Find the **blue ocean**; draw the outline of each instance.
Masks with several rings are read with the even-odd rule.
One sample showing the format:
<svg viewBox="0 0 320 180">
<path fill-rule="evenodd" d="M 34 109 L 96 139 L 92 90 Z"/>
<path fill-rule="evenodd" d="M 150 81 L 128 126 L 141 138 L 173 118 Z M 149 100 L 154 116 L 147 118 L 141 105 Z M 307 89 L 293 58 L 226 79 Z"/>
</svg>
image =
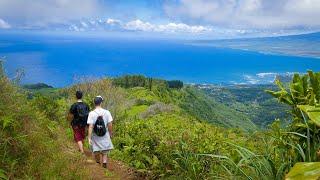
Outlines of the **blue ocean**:
<svg viewBox="0 0 320 180">
<path fill-rule="evenodd" d="M 128 74 L 140 74 L 156 78 L 173 79 L 178 79 L 188 83 L 236 84 L 241 83 L 255 84 L 272 82 L 276 74 L 288 74 L 296 72 L 302 73 L 308 70 L 320 71 L 320 59 L 314 58 L 278 55 L 231 49 L 220 47 L 196 46 L 189 43 L 185 40 L 171 40 L 144 38 L 100 36 L 45 34 L 47 33 L 20 33 L 0 33 L 0 57 L 4 57 L 5 70 L 10 77 L 13 77 L 17 69 L 23 69 L 25 73 L 22 83 L 32 83 L 43 82 L 58 87 L 63 87 L 74 83 L 78 77 L 86 76 L 93 77 L 113 77 Z"/>
</svg>

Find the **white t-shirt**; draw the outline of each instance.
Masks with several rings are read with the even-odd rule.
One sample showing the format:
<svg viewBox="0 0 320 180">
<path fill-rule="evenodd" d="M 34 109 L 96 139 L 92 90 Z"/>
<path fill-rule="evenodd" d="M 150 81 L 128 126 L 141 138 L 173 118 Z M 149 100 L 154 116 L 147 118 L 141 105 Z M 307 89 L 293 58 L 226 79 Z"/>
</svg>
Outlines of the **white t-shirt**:
<svg viewBox="0 0 320 180">
<path fill-rule="evenodd" d="M 103 117 L 105 124 L 106 125 L 111 122 L 113 121 L 113 119 L 110 112 L 108 110 L 101 108 L 97 108 L 95 109 L 89 113 L 87 123 L 87 124 L 91 125 L 90 124 L 94 125 L 98 117 L 99 116 L 103 116 Z"/>
<path fill-rule="evenodd" d="M 93 152 L 106 151 L 113 149 L 113 145 L 111 140 L 109 132 L 107 130 L 107 133 L 103 136 L 98 136 L 93 132 L 91 139 L 92 141 L 92 150 Z M 107 124 L 113 121 L 113 119 L 110 112 L 109 111 L 102 108 L 96 108 L 96 109 L 90 112 L 88 117 L 87 124 L 92 125 L 94 125 L 98 117 L 99 116 L 103 116 L 104 123 L 105 123 L 107 129 Z"/>
</svg>

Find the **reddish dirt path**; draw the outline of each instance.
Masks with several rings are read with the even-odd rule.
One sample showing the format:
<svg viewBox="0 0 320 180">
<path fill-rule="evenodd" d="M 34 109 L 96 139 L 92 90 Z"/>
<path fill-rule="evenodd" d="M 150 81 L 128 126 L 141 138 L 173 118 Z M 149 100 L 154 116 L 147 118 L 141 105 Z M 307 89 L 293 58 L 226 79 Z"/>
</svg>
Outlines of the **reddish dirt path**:
<svg viewBox="0 0 320 180">
<path fill-rule="evenodd" d="M 91 152 L 87 151 L 85 153 L 88 159 L 86 163 L 86 165 L 90 171 L 92 179 L 97 180 L 111 179 L 114 180 L 122 180 L 143 179 L 132 169 L 126 166 L 122 163 L 118 161 L 113 160 L 109 158 L 108 161 L 108 167 L 107 169 L 103 168 L 98 164 L 93 159 Z"/>
</svg>

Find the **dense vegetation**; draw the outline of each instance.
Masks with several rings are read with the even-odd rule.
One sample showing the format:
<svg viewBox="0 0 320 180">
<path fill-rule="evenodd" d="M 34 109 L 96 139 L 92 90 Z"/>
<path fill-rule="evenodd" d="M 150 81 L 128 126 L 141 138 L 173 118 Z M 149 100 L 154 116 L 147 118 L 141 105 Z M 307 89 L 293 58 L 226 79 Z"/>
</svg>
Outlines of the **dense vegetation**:
<svg viewBox="0 0 320 180">
<path fill-rule="evenodd" d="M 290 106 L 283 104 L 278 103 L 276 99 L 269 94 L 265 93 L 265 89 L 274 90 L 277 88 L 275 85 L 240 85 L 220 86 L 208 85 L 204 86 L 200 85 L 195 85 L 196 88 L 200 89 L 208 95 L 208 98 L 211 98 L 217 102 L 226 106 L 240 114 L 245 118 L 249 119 L 259 127 L 264 128 L 268 127 L 276 118 L 281 118 L 284 122 L 290 120 Z M 279 77 L 282 82 L 283 78 Z"/>
<path fill-rule="evenodd" d="M 74 100 L 74 91 L 81 89 L 85 95 L 84 100 L 92 106 L 92 98 L 97 95 L 102 95 L 106 100 L 104 106 L 110 110 L 114 117 L 114 136 L 113 141 L 115 148 L 110 155 L 115 159 L 121 160 L 144 174 L 147 178 L 218 179 L 282 179 L 295 163 L 300 161 L 305 162 L 317 160 L 316 151 L 320 147 L 319 136 L 319 131 L 316 123 L 308 118 L 309 111 L 301 112 L 301 105 L 316 106 L 320 99 L 320 73 L 309 72 L 306 76 L 295 75 L 289 86 L 285 87 L 278 81 L 279 91 L 273 88 L 268 92 L 290 107 L 291 113 L 289 120 L 279 119 L 263 130 L 259 130 L 248 116 L 238 110 L 233 103 L 238 102 L 227 96 L 222 97 L 230 99 L 230 104 L 223 103 L 213 95 L 193 86 L 182 86 L 177 80 L 171 87 L 167 81 L 148 78 L 141 76 L 128 76 L 112 79 L 104 79 L 96 80 L 84 79 L 79 83 L 67 88 L 46 90 L 42 92 L 26 92 L 15 85 L 2 74 L 0 84 L 0 126 L 3 130 L 0 134 L 0 159 L 1 157 L 0 176 L 12 178 L 52 178 L 59 175 L 65 179 L 88 177 L 84 168 L 78 167 L 82 160 L 76 152 L 70 153 L 75 149 L 71 146 L 70 130 L 63 117 L 68 107 Z M 247 98 L 235 92 L 231 92 L 234 98 Z M 249 98 L 247 106 L 241 108 L 251 108 L 250 103 L 253 100 Z M 285 106 L 280 106 L 279 111 L 286 110 Z M 258 120 L 259 112 L 256 116 Z"/>
<path fill-rule="evenodd" d="M 252 131 L 257 130 L 256 126 L 247 116 L 242 113 L 237 111 L 231 107 L 229 107 L 219 102 L 207 95 L 201 91 L 193 87 L 186 87 L 182 92 L 185 98 L 181 99 L 180 106 L 184 111 L 200 120 L 213 124 L 224 127 L 231 128 L 239 128 L 243 130 Z"/>
<path fill-rule="evenodd" d="M 74 149 L 64 129 L 68 126 L 64 121 L 65 109 L 65 104 L 62 100 L 54 101 L 50 98 L 39 96 L 35 97 L 31 100 L 27 100 L 27 94 L 10 81 L 4 74 L 0 66 L 0 157 L 0 179 L 47 179 L 58 178 L 69 179 L 80 178 L 87 174 L 87 171 L 83 165 L 84 160 Z"/>
<path fill-rule="evenodd" d="M 118 86 L 125 88 L 141 87 L 145 87 L 149 89 L 150 90 L 152 90 L 153 86 L 156 85 L 162 84 L 162 85 L 167 87 L 170 88 L 180 89 L 183 88 L 183 82 L 179 80 L 172 80 L 168 81 L 159 79 L 149 78 L 146 77 L 142 75 L 125 75 L 125 76 L 114 78 L 113 79 L 112 84 Z"/>
</svg>

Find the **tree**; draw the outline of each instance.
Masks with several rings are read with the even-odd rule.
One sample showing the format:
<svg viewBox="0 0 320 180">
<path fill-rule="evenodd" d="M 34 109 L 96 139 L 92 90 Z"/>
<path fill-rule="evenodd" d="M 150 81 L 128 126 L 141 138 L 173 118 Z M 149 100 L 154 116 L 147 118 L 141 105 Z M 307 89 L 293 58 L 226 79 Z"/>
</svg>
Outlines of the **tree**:
<svg viewBox="0 0 320 180">
<path fill-rule="evenodd" d="M 183 82 L 179 80 L 170 80 L 172 81 L 167 81 L 168 87 L 170 88 L 179 89 L 183 88 Z"/>
<path fill-rule="evenodd" d="M 153 78 L 148 78 L 148 88 L 151 92 L 152 91 L 152 87 L 153 83 L 152 85 L 153 81 Z"/>
</svg>

